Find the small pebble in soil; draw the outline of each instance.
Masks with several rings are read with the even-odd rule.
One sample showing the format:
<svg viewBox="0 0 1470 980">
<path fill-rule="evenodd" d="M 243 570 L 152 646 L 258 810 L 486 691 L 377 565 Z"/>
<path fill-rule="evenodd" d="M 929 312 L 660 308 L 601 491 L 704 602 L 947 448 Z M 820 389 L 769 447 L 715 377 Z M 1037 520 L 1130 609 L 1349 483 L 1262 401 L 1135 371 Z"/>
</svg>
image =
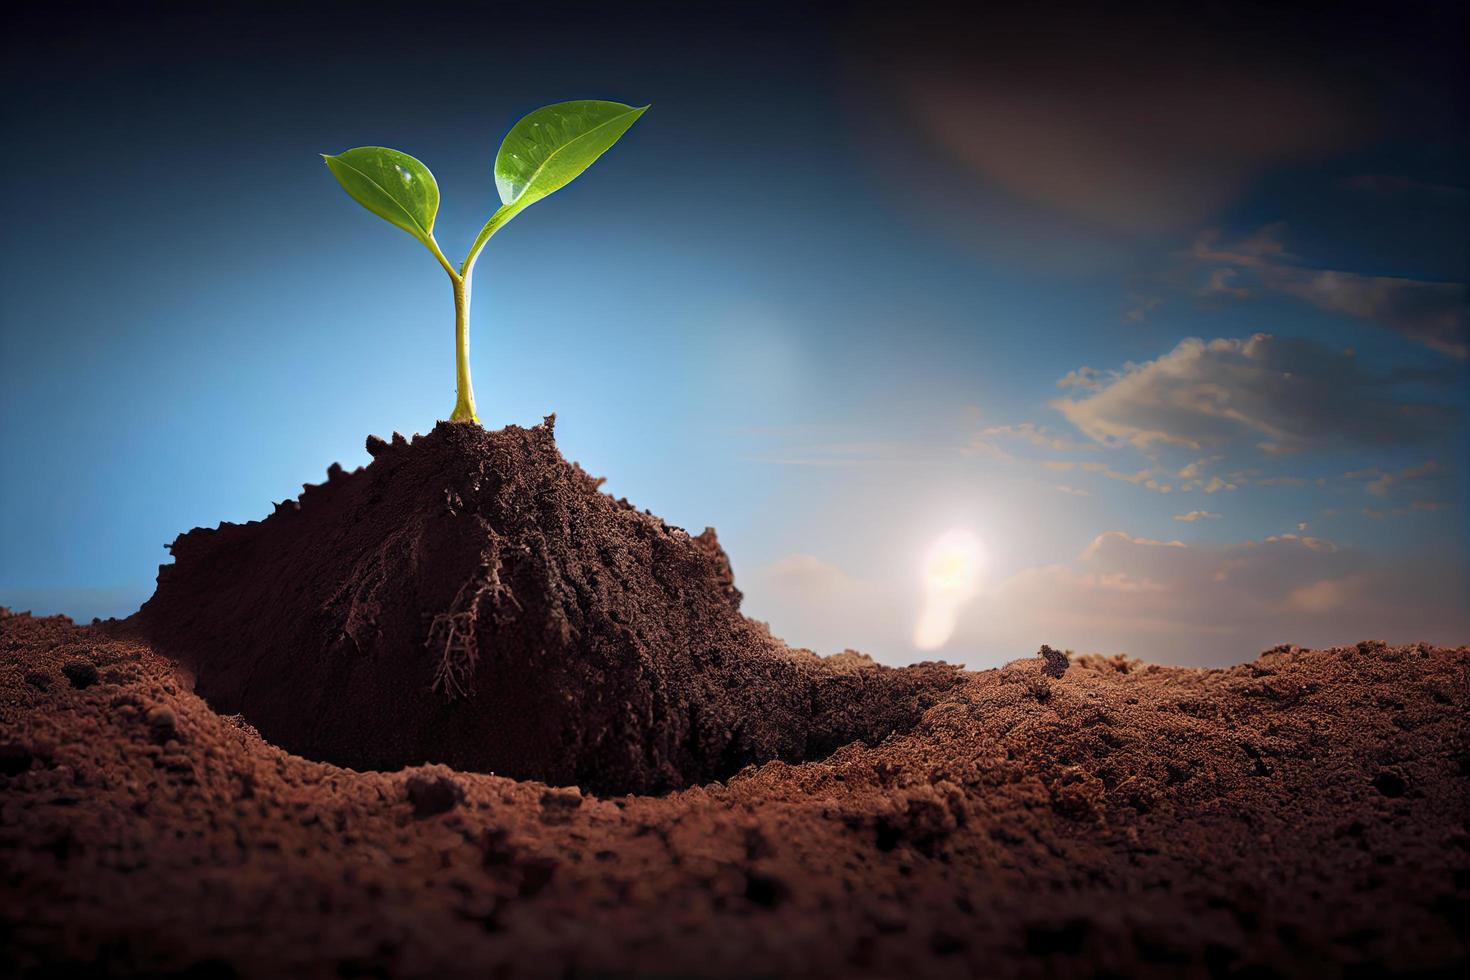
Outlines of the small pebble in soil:
<svg viewBox="0 0 1470 980">
<path fill-rule="evenodd" d="M 164 706 L 156 706 L 149 709 L 145 716 L 145 720 L 155 741 L 166 742 L 176 734 L 177 725 L 176 718 L 172 710 Z"/>
<path fill-rule="evenodd" d="M 465 796 L 463 789 L 457 782 L 446 776 L 417 773 L 408 777 L 406 784 L 407 796 L 414 809 L 415 818 L 422 819 L 447 812 L 463 801 Z"/>
<path fill-rule="evenodd" d="M 556 808 L 577 809 L 582 805 L 583 797 L 579 787 L 574 786 L 570 787 L 554 788 L 545 790 L 540 799 L 541 806 L 550 809 Z"/>
<path fill-rule="evenodd" d="M 62 672 L 70 681 L 74 688 L 84 689 L 93 685 L 99 680 L 99 674 L 95 665 L 87 661 L 81 660 L 72 660 L 63 665 Z"/>
<path fill-rule="evenodd" d="M 45 690 L 49 689 L 52 679 L 50 675 L 42 671 L 30 671 L 25 676 L 26 682 L 31 686 L 41 690 Z"/>
<path fill-rule="evenodd" d="M 540 798 L 541 810 L 541 820 L 548 824 L 560 824 L 569 822 L 573 817 L 577 809 L 582 805 L 583 799 L 580 789 L 575 787 L 551 788 L 543 792 Z"/>
<path fill-rule="evenodd" d="M 1069 660 L 1066 654 L 1047 645 L 1043 644 L 1038 654 L 1044 661 L 1042 672 L 1049 677 L 1060 679 L 1065 673 L 1069 665 Z"/>
</svg>

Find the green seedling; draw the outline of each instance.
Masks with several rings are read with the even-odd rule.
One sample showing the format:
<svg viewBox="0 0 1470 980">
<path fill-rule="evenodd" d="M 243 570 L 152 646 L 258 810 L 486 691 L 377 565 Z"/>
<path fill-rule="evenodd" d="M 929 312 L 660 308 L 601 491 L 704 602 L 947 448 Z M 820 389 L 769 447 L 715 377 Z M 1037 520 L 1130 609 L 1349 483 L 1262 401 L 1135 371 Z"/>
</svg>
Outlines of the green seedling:
<svg viewBox="0 0 1470 980">
<path fill-rule="evenodd" d="M 446 258 L 432 234 L 440 197 L 434 176 L 422 162 L 399 151 L 382 147 L 359 147 L 322 158 L 343 188 L 363 207 L 415 237 L 428 248 L 452 280 L 455 309 L 456 373 L 457 397 L 451 420 L 478 422 L 470 374 L 469 353 L 469 321 L 472 273 L 478 256 L 491 237 L 521 211 L 572 181 L 616 142 L 647 109 L 604 101 L 573 101 L 546 106 L 527 115 L 513 127 L 502 142 L 494 163 L 494 176 L 501 203 L 479 232 L 463 262 L 457 268 Z"/>
</svg>

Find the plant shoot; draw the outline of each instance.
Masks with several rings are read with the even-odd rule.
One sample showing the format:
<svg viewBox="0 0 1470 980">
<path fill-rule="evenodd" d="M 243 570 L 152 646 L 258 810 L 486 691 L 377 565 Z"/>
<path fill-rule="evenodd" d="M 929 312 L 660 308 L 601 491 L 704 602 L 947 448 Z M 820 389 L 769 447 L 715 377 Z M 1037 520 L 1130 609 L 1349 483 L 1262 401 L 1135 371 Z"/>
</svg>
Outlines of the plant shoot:
<svg viewBox="0 0 1470 980">
<path fill-rule="evenodd" d="M 455 306 L 456 402 L 449 420 L 478 422 L 471 380 L 469 357 L 469 320 L 472 274 L 478 255 L 492 236 L 521 211 L 572 181 L 612 146 L 648 108 L 596 100 L 558 103 L 537 110 L 522 118 L 503 139 L 494 164 L 494 177 L 501 204 L 478 233 L 462 263 L 456 267 L 445 257 L 432 232 L 441 196 L 434 177 L 422 162 L 397 150 L 373 146 L 350 149 L 338 155 L 322 155 L 328 167 L 346 192 L 366 209 L 417 238 L 430 251 L 451 279 Z"/>
</svg>

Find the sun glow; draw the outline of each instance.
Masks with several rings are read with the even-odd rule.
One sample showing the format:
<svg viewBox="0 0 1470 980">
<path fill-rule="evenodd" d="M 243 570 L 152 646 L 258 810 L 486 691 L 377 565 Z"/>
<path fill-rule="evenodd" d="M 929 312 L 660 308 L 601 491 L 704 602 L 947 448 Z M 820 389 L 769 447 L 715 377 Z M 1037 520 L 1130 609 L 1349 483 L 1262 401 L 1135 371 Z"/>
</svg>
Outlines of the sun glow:
<svg viewBox="0 0 1470 980">
<path fill-rule="evenodd" d="M 920 650 L 933 650 L 942 647 L 952 636 L 957 624 L 959 612 L 979 593 L 983 556 L 978 538 L 968 530 L 956 528 L 945 532 L 929 547 L 921 566 L 921 578 L 924 589 L 924 602 L 914 628 L 913 643 Z"/>
</svg>

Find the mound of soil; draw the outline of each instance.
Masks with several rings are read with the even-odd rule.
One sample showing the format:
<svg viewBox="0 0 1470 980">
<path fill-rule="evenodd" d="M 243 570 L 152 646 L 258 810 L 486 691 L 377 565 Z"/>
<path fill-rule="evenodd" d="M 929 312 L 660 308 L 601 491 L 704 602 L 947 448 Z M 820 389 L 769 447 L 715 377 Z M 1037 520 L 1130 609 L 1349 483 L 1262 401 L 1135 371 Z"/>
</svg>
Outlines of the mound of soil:
<svg viewBox="0 0 1470 980">
<path fill-rule="evenodd" d="M 92 975 L 221 977 L 1111 977 L 1450 976 L 1470 965 L 1470 745 L 1470 651 L 1365 644 L 1331 651 L 1282 649 L 1230 670 L 1168 669 L 1115 658 L 1022 660 L 995 671 L 961 674 L 906 734 L 844 747 L 820 762 L 751 766 L 726 781 L 656 796 L 595 797 L 576 788 L 427 766 L 394 773 L 357 772 L 303 759 L 269 744 L 243 719 L 214 713 L 165 659 L 124 627 L 76 627 L 64 620 L 0 615 L 0 976 Z"/>
<path fill-rule="evenodd" d="M 731 568 L 711 529 L 695 537 L 598 490 L 600 483 L 559 455 L 550 418 L 542 426 L 488 431 L 476 425 L 441 423 L 426 437 L 367 440 L 373 463 L 348 475 L 334 464 L 324 485 L 311 486 L 264 521 L 194 530 L 179 537 L 139 620 L 152 644 L 194 671 L 198 691 L 222 714 L 241 714 L 269 740 L 305 757 L 372 771 L 436 761 L 461 769 L 575 784 L 600 792 L 657 792 L 728 777 L 752 762 L 813 760 L 855 740 L 871 744 L 908 727 L 958 678 L 955 669 L 935 663 L 897 670 L 878 667 L 858 654 L 824 660 L 786 647 L 740 613 Z"/>
</svg>

